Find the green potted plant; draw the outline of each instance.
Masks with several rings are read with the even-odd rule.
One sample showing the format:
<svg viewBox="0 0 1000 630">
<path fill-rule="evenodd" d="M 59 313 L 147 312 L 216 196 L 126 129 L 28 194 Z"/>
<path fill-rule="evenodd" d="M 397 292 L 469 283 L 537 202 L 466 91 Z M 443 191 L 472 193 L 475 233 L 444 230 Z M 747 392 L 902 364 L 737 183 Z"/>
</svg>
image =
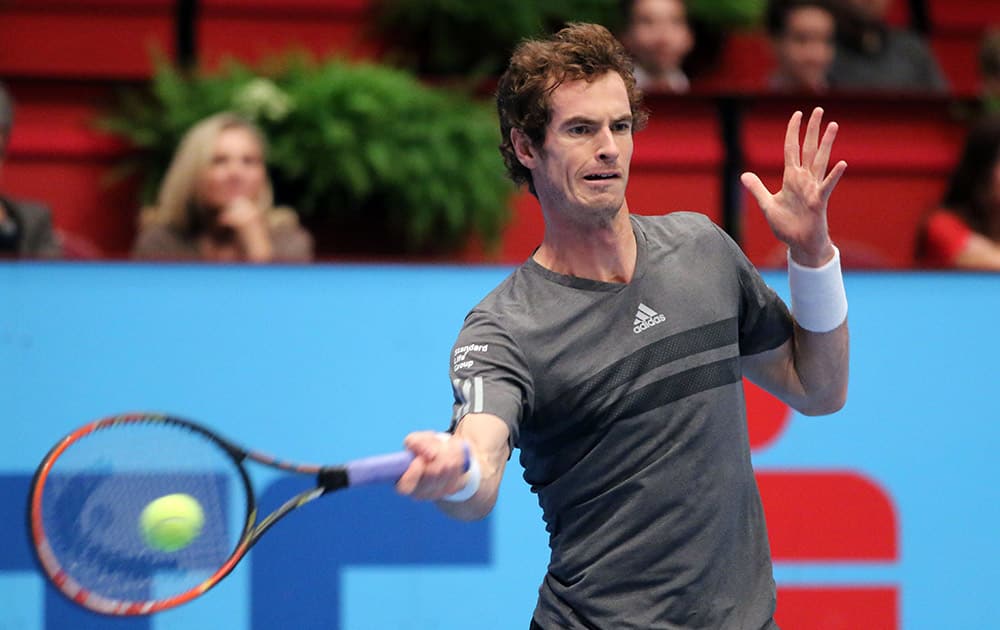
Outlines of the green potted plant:
<svg viewBox="0 0 1000 630">
<path fill-rule="evenodd" d="M 374 9 L 373 27 L 376 37 L 386 45 L 386 61 L 409 68 L 425 76 L 446 77 L 461 76 L 474 81 L 498 75 L 502 70 L 513 48 L 520 40 L 556 30 L 567 22 L 575 21 L 601 23 L 613 29 L 619 25 L 621 20 L 619 0 L 496 0 L 482 1 L 466 0 L 377 0 Z"/>
<path fill-rule="evenodd" d="M 269 140 L 268 162 L 279 202 L 293 206 L 317 236 L 320 254 L 440 254 L 456 251 L 471 237 L 495 245 L 508 216 L 512 186 L 507 180 L 498 150 L 499 132 L 492 107 L 465 94 L 425 85 L 408 72 L 371 63 L 353 63 L 340 59 L 316 61 L 299 54 L 269 61 L 255 68 L 234 61 L 218 72 L 186 74 L 162 60 L 158 62 L 149 91 L 126 93 L 119 109 L 104 118 L 101 126 L 137 147 L 130 166 L 141 170 L 144 202 L 150 203 L 179 139 L 193 123 L 217 111 L 230 110 L 242 113 L 260 126 Z"/>
<path fill-rule="evenodd" d="M 489 86 L 491 78 L 499 75 L 514 46 L 523 39 L 554 31 L 568 22 L 590 22 L 602 24 L 617 34 L 624 25 L 622 0 L 376 0 L 373 13 L 373 29 L 375 37 L 384 44 L 387 62 L 414 70 L 422 75 L 464 81 L 475 87 Z M 757 27 L 761 22 L 766 0 L 687 0 L 688 17 L 696 34 L 697 48 L 688 65 L 694 74 L 709 71 L 717 64 L 728 33 L 733 30 Z"/>
</svg>

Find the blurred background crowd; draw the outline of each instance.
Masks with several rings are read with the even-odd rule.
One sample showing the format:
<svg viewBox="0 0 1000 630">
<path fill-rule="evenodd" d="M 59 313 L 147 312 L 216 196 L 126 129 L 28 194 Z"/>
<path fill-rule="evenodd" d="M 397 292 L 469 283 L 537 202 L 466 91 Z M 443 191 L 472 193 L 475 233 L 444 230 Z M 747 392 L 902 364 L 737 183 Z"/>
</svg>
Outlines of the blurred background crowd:
<svg viewBox="0 0 1000 630">
<path fill-rule="evenodd" d="M 490 94 L 515 42 L 577 20 L 608 25 L 632 55 L 653 121 L 637 137 L 629 197 L 631 210 L 647 215 L 687 209 L 704 212 L 731 234 L 758 267 L 781 267 L 785 255 L 737 183 L 741 170 L 755 170 L 767 182 L 780 176 L 780 130 L 792 110 L 821 105 L 842 126 L 837 155 L 851 165 L 831 208 L 831 229 L 849 269 L 1000 269 L 1000 29 L 1000 3 L 990 0 L 619 0 L 141 0 L 110 4 L 92 0 L 0 0 L 0 256 L 7 258 L 304 263 L 331 260 L 401 260 L 520 263 L 541 239 L 541 218 L 528 192 L 515 190 L 504 178 Z"/>
</svg>

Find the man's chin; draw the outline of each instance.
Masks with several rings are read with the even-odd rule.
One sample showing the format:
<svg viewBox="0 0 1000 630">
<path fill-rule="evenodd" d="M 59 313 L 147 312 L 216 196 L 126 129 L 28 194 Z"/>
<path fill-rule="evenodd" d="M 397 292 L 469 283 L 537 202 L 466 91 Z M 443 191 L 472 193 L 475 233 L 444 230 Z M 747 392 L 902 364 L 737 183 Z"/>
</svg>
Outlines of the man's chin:
<svg viewBox="0 0 1000 630">
<path fill-rule="evenodd" d="M 597 227 L 606 227 L 610 225 L 625 208 L 624 197 L 615 201 L 606 203 L 597 203 L 589 205 L 586 215 L 586 222 L 591 225 Z"/>
</svg>

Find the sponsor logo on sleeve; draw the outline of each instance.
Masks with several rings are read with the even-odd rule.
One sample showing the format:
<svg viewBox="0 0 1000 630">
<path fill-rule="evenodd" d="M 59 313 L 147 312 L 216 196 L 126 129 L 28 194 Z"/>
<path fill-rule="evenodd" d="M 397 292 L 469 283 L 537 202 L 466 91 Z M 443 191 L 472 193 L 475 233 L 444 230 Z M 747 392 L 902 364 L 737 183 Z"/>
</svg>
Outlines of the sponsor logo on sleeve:
<svg viewBox="0 0 1000 630">
<path fill-rule="evenodd" d="M 487 353 L 489 348 L 489 344 L 467 344 L 454 349 L 453 355 L 453 370 L 457 371 L 470 368 L 474 365 L 474 360 L 468 356 L 472 353 Z"/>
</svg>

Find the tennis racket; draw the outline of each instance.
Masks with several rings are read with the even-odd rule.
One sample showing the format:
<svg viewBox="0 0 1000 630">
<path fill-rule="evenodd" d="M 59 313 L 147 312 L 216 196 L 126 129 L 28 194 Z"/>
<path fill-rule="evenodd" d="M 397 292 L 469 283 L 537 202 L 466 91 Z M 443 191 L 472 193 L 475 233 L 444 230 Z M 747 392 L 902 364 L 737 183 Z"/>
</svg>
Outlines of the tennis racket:
<svg viewBox="0 0 1000 630">
<path fill-rule="evenodd" d="M 323 495 L 343 488 L 397 481 L 414 457 L 407 451 L 359 459 L 341 465 L 323 466 L 292 463 L 240 447 L 197 423 L 160 414 L 133 413 L 96 420 L 73 431 L 54 446 L 37 468 L 29 493 L 28 524 L 35 553 L 45 575 L 68 598 L 87 609 L 112 616 L 147 615 L 175 607 L 200 596 L 224 579 L 267 530 L 290 512 Z M 200 504 L 205 518 L 199 534 L 184 548 L 165 552 L 146 544 L 139 520 L 144 507 L 161 496 L 178 493 L 188 494 Z M 293 497 L 259 520 L 255 493 L 245 464 L 250 461 L 287 472 L 315 476 L 316 485 Z M 466 445 L 466 469 L 470 460 Z"/>
</svg>

